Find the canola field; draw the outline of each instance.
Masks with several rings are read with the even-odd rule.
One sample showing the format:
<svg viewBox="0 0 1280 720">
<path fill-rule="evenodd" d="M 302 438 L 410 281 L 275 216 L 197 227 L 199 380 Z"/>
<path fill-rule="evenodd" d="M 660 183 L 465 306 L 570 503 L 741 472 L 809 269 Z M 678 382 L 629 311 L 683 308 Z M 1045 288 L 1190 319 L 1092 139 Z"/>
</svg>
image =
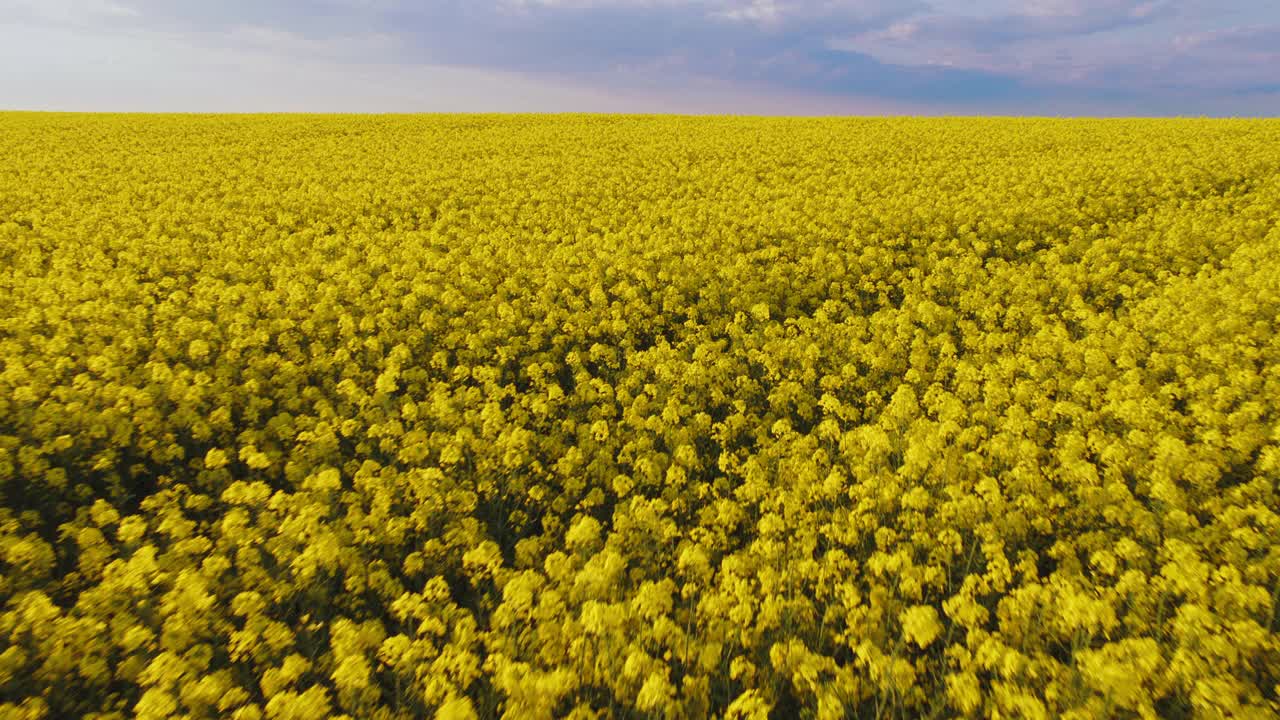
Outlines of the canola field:
<svg viewBox="0 0 1280 720">
<path fill-rule="evenodd" d="M 1237 120 L 807 119 L 574 116 L 191 116 L 0 114 L 0 718 L 313 718 L 1276 718 L 1280 701 L 1280 122 Z"/>
</svg>

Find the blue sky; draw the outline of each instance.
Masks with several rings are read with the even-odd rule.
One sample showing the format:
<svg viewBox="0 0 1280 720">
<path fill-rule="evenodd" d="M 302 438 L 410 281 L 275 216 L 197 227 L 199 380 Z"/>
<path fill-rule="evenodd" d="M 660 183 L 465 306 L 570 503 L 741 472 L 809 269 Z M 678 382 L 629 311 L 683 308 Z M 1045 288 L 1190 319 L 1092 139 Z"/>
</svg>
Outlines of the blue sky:
<svg viewBox="0 0 1280 720">
<path fill-rule="evenodd" d="M 802 114 L 1261 115 L 1280 115 L 1280 0 L 1271 0 L 488 0 L 0 0 L 0 109 L 235 111 L 571 111 Z"/>
</svg>

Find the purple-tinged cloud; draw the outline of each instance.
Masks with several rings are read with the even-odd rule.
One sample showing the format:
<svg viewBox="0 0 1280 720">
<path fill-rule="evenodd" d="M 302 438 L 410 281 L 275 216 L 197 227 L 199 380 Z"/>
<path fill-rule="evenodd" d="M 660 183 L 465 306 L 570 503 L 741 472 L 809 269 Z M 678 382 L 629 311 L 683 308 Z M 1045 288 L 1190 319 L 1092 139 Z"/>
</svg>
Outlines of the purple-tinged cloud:
<svg viewBox="0 0 1280 720">
<path fill-rule="evenodd" d="M 529 86 L 562 85 L 614 97 L 670 97 L 669 108 L 709 90 L 766 101 L 799 112 L 855 99 L 864 107 L 900 108 L 911 112 L 1148 114 L 1275 114 L 1280 108 L 1273 91 L 1279 85 L 1280 5 L 1256 0 L 1211 3 L 1206 0 L 511 0 L 221 0 L 0 0 L 0 41 L 40 30 L 99 43 L 125 42 L 190 48 L 190 53 L 243 53 L 245 58 L 269 55 L 284 63 L 325 64 L 363 72 L 448 67 L 520 78 Z M 783 105 L 783 99 L 810 98 L 809 105 Z M 73 41 L 59 57 L 77 57 Z"/>
</svg>

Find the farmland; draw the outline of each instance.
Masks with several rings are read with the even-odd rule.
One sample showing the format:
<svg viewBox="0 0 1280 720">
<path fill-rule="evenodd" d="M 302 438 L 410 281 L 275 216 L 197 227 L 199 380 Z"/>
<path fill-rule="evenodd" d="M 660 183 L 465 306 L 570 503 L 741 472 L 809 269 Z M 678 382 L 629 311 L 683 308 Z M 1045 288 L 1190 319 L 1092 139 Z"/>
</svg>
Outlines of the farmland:
<svg viewBox="0 0 1280 720">
<path fill-rule="evenodd" d="M 627 116 L 0 115 L 0 717 L 366 718 L 719 717 L 1276 717 L 1280 696 L 1280 122 L 1235 120 L 832 119 Z"/>
</svg>

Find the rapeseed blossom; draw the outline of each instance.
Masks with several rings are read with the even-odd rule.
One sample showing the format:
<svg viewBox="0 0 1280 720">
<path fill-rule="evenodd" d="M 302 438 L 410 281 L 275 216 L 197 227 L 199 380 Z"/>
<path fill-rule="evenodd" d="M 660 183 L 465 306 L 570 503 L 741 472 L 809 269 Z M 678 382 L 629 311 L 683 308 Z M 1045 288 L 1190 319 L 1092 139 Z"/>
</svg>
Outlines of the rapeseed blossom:
<svg viewBox="0 0 1280 720">
<path fill-rule="evenodd" d="M 0 555 L 0 718 L 297 718 L 1254 717 L 1280 716 L 1280 125 L 1276 121 L 558 117 L 97 116 L 0 114 Z"/>
</svg>

